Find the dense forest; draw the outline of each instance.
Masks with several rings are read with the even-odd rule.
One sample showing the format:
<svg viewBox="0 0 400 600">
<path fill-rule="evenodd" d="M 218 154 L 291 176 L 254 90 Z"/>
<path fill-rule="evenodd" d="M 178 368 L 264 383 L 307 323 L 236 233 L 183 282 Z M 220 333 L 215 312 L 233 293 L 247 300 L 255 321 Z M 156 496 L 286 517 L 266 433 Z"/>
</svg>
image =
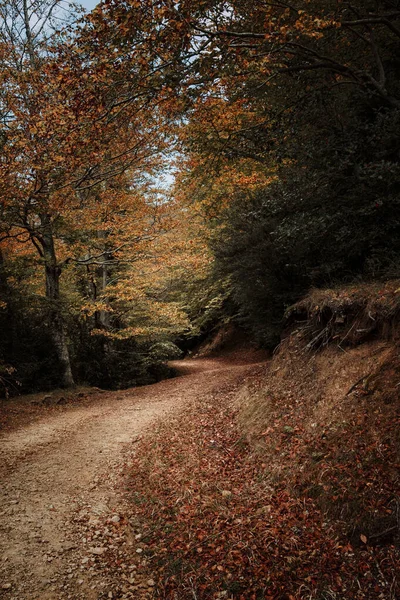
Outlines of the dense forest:
<svg viewBox="0 0 400 600">
<path fill-rule="evenodd" d="M 169 375 L 165 360 L 176 357 L 221 323 L 235 322 L 263 347 L 275 348 L 282 329 L 285 311 L 312 287 L 321 288 L 346 282 L 369 281 L 399 277 L 400 233 L 400 2 L 396 0 L 294 0 L 290 2 L 255 0 L 103 0 L 90 14 L 57 0 L 0 0 L 0 72 L 0 382 L 2 395 L 71 386 L 78 382 L 112 388 L 152 382 Z"/>
</svg>

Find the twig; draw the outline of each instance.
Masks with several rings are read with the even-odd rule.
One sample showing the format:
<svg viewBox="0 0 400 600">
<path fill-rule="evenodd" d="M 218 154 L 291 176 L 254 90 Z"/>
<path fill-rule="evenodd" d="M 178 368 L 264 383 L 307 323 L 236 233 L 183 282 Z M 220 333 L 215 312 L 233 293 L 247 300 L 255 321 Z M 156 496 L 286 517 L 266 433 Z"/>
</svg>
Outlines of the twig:
<svg viewBox="0 0 400 600">
<path fill-rule="evenodd" d="M 376 539 L 384 536 L 388 534 L 398 530 L 398 526 L 396 523 L 396 525 L 389 528 L 381 532 L 368 536 L 369 539 Z"/>
<path fill-rule="evenodd" d="M 361 382 L 369 377 L 373 373 L 371 372 L 368 374 L 363 376 L 353 384 L 345 395 L 346 396 L 348 396 Z"/>
<path fill-rule="evenodd" d="M 327 325 L 322 331 L 318 334 L 306 345 L 306 349 L 308 350 L 312 350 L 316 345 L 318 341 L 326 335 L 329 331 L 329 329 Z"/>
<path fill-rule="evenodd" d="M 338 345 L 338 347 L 342 349 L 341 346 L 341 345 L 346 339 L 350 334 L 351 332 L 354 328 L 356 324 L 356 322 L 354 322 L 352 326 L 349 329 L 346 334 L 342 339 Z"/>
</svg>

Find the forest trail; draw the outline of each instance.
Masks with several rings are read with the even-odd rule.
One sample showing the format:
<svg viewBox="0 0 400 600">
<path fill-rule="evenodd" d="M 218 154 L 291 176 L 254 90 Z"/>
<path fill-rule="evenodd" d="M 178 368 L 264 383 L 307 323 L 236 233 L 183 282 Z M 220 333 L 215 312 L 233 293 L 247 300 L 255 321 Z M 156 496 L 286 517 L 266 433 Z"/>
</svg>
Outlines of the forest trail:
<svg viewBox="0 0 400 600">
<path fill-rule="evenodd" d="M 241 381 L 251 365 L 249 356 L 235 355 L 231 358 L 186 360 L 173 363 L 182 376 L 149 386 L 116 392 L 102 393 L 91 405 L 66 410 L 0 435 L 0 472 L 1 478 L 0 501 L 0 597 L 10 599 L 112 598 L 113 592 L 107 590 L 107 581 L 88 581 L 92 555 L 102 554 L 103 549 L 96 547 L 96 540 L 86 539 L 82 523 L 96 524 L 98 519 L 108 516 L 117 522 L 123 511 L 123 500 L 117 489 L 124 459 L 142 434 L 151 434 L 151 428 L 158 420 L 176 412 L 188 402 L 200 395 L 215 393 L 222 386 Z"/>
</svg>

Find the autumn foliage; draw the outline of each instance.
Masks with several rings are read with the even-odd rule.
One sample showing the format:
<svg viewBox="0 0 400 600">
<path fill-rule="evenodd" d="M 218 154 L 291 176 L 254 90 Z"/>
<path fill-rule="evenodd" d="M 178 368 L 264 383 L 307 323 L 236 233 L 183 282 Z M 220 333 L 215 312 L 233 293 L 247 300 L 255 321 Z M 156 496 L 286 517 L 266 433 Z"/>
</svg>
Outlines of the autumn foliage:
<svg viewBox="0 0 400 600">
<path fill-rule="evenodd" d="M 264 345 L 272 346 L 278 342 L 284 309 L 311 287 L 361 276 L 369 278 L 395 276 L 398 253 L 398 150 L 399 92 L 397 57 L 400 32 L 397 2 L 338 3 L 330 2 L 267 3 L 251 0 L 186 2 L 106 0 L 85 16 L 56 2 L 27 5 L 21 0 L 1 2 L 1 111 L 0 216 L 4 290 L 8 289 L 22 257 L 36 283 L 26 289 L 42 297 L 46 326 L 62 384 L 74 384 L 73 362 L 78 353 L 76 328 L 104 336 L 102 341 L 138 335 L 147 338 L 203 334 L 220 319 L 237 321 Z M 169 188 L 161 183 L 163 172 L 175 181 Z"/>
</svg>

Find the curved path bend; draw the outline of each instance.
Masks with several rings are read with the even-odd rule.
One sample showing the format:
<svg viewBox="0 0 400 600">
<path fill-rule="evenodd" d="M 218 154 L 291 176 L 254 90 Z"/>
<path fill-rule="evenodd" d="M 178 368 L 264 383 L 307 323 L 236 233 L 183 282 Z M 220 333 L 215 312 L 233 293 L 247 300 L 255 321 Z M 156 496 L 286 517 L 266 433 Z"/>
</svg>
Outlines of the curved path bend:
<svg viewBox="0 0 400 600">
<path fill-rule="evenodd" d="M 241 381 L 251 366 L 235 356 L 233 362 L 228 359 L 198 359 L 173 362 L 182 376 L 144 387 L 95 395 L 91 404 L 79 407 L 67 408 L 58 413 L 45 415 L 40 421 L 24 425 L 15 431 L 0 433 L 0 598 L 22 600 L 126 598 L 139 597 L 132 592 L 125 595 L 108 590 L 105 581 L 95 581 L 93 568 L 89 586 L 88 570 L 92 562 L 86 558 L 89 544 L 80 523 L 85 520 L 96 528 L 98 521 L 107 517 L 117 519 L 122 510 L 117 483 L 123 468 L 124 454 L 142 434 L 151 435 L 152 427 L 158 419 L 164 419 L 198 396 L 214 393 L 227 384 Z M 89 551 L 95 552 L 93 537 Z"/>
</svg>

